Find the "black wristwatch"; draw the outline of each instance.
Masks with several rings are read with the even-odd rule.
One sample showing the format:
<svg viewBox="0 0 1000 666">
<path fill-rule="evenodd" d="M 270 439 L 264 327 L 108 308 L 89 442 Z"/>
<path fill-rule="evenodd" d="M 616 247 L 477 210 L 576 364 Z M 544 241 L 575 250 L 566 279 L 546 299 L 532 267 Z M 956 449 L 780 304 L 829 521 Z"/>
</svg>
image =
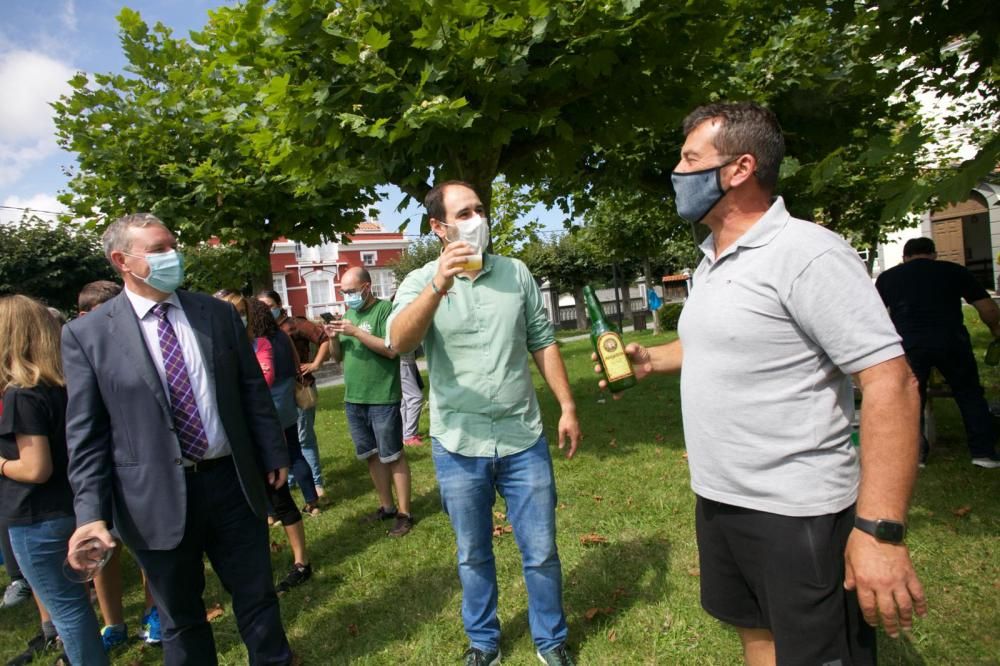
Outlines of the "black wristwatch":
<svg viewBox="0 0 1000 666">
<path fill-rule="evenodd" d="M 854 526 L 858 529 L 873 536 L 878 540 L 889 543 L 898 544 L 902 543 L 905 537 L 906 531 L 906 525 L 900 522 L 884 519 L 869 520 L 856 516 Z"/>
</svg>

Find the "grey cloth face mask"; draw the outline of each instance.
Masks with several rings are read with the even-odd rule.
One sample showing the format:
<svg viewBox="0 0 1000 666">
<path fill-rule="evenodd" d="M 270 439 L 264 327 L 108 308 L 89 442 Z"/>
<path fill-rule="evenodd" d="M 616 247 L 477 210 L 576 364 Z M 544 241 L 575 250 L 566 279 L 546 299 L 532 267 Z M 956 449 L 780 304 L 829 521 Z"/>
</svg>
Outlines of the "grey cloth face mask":
<svg viewBox="0 0 1000 666">
<path fill-rule="evenodd" d="M 726 192 L 722 187 L 721 180 L 721 169 L 736 160 L 732 160 L 718 166 L 703 170 L 683 173 L 675 171 L 671 173 L 671 179 L 675 194 L 675 203 L 678 214 L 684 219 L 693 223 L 700 222 L 717 203 L 725 196 Z"/>
</svg>

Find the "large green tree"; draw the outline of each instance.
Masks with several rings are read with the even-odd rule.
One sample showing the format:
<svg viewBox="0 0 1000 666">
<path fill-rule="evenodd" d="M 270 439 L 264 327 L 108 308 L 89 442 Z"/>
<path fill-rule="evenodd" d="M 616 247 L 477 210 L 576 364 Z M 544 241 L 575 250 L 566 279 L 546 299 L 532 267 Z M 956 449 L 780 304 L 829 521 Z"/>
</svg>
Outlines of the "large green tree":
<svg viewBox="0 0 1000 666">
<path fill-rule="evenodd" d="M 252 118 L 261 101 L 256 76 L 247 76 L 219 52 L 227 41 L 241 38 L 240 26 L 212 20 L 203 32 L 193 34 L 191 40 L 177 39 L 162 23 L 150 28 L 135 11 L 125 8 L 119 15 L 121 44 L 129 63 L 124 74 L 77 75 L 71 82 L 74 92 L 53 106 L 61 146 L 76 153 L 78 165 L 62 199 L 78 216 L 96 218 L 100 226 L 121 214 L 143 210 L 159 215 L 188 246 L 215 237 L 242 250 L 236 256 L 240 272 L 253 274 L 256 287 L 271 285 L 268 254 L 274 238 L 284 236 L 309 243 L 351 232 L 364 217 L 364 207 L 374 201 L 371 191 L 357 185 L 353 177 L 334 178 L 335 167 L 326 169 L 327 180 L 305 187 L 288 179 L 258 154 L 246 140 L 257 124 Z"/>
<path fill-rule="evenodd" d="M 605 157 L 611 148 L 641 146 L 667 129 L 672 136 L 681 115 L 727 78 L 732 35 L 743 18 L 730 1 L 708 0 L 697 4 L 630 0 L 510 0 L 487 2 L 480 0 L 419 0 L 277 1 L 250 0 L 239 7 L 220 11 L 234 25 L 257 24 L 224 47 L 227 58 L 258 78 L 263 97 L 252 136 L 254 146 L 299 187 L 307 189 L 336 177 L 339 150 L 361 156 L 354 172 L 363 183 L 392 183 L 411 196 L 421 198 L 434 180 L 459 177 L 475 185 L 489 208 L 492 182 L 501 174 L 512 187 L 540 185 L 550 201 L 580 189 L 594 174 L 617 167 Z"/>
<path fill-rule="evenodd" d="M 17 224 L 3 226 L 3 250 L 0 254 L 0 294 L 18 293 L 34 297 L 65 312 L 75 312 L 77 295 L 83 286 L 91 281 L 116 278 L 104 255 L 99 238 L 89 229 L 70 223 L 55 223 L 32 216 L 26 216 Z"/>
</svg>

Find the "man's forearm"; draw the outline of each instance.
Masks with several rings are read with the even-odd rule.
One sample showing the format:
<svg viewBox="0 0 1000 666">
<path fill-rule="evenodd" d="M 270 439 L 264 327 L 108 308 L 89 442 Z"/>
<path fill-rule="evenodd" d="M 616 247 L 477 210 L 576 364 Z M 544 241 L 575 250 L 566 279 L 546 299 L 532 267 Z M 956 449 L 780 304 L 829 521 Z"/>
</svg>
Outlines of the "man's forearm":
<svg viewBox="0 0 1000 666">
<path fill-rule="evenodd" d="M 358 329 L 354 336 L 367 348 L 377 354 L 390 359 L 397 357 L 397 352 L 393 349 L 386 347 L 384 339 L 360 329 Z"/>
<path fill-rule="evenodd" d="M 433 281 L 424 288 L 422 292 L 393 319 L 389 334 L 392 347 L 397 353 L 405 353 L 415 350 L 425 336 L 443 296 L 434 291 Z"/>
<path fill-rule="evenodd" d="M 981 320 L 991 331 L 996 337 L 1000 332 L 1000 309 L 992 298 L 985 298 L 971 303 L 977 311 Z"/>
<path fill-rule="evenodd" d="M 858 378 L 862 392 L 860 443 L 861 467 L 861 483 L 857 505 L 857 515 L 869 519 L 888 519 L 904 522 L 916 476 L 919 453 L 919 420 L 920 401 L 916 381 L 902 356 L 859 373 Z"/>
<path fill-rule="evenodd" d="M 679 373 L 681 369 L 683 355 L 680 339 L 669 343 L 649 348 L 648 349 L 653 372 L 660 373 Z"/>
<path fill-rule="evenodd" d="M 569 385 L 566 369 L 557 343 L 553 344 L 531 353 L 541 374 L 563 410 L 575 409 L 575 403 Z"/>
</svg>

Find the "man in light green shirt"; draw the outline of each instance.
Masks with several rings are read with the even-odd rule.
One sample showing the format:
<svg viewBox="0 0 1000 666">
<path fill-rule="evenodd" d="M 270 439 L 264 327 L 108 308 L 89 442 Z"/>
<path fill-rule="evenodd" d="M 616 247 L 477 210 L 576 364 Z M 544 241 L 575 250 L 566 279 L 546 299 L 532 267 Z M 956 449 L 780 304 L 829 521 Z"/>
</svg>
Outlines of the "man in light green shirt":
<svg viewBox="0 0 1000 666">
<path fill-rule="evenodd" d="M 561 568 L 555 541 L 555 488 L 551 461 L 529 368 L 530 356 L 561 406 L 557 444 L 572 458 L 581 436 L 565 369 L 538 287 L 527 268 L 517 259 L 481 254 L 489 239 L 484 207 L 471 185 L 451 180 L 432 189 L 425 200 L 432 229 L 445 246 L 440 258 L 409 274 L 398 289 L 388 324 L 388 342 L 397 352 L 406 353 L 423 342 L 429 368 L 432 451 L 444 510 L 448 514 L 457 538 L 459 573 L 463 588 L 462 618 L 471 644 L 463 657 L 468 666 L 500 663 L 496 573 L 492 547 L 492 508 L 498 491 L 503 497 L 521 554 L 528 597 L 529 624 L 540 658 L 548 664 L 573 664 L 565 646 L 567 631 L 562 605 Z M 483 257 L 480 265 L 468 261 L 477 254 Z"/>
</svg>

